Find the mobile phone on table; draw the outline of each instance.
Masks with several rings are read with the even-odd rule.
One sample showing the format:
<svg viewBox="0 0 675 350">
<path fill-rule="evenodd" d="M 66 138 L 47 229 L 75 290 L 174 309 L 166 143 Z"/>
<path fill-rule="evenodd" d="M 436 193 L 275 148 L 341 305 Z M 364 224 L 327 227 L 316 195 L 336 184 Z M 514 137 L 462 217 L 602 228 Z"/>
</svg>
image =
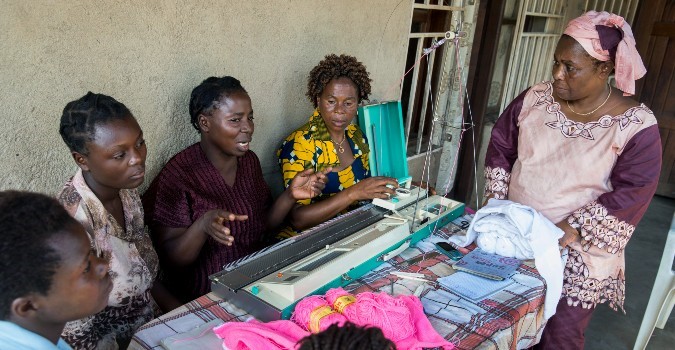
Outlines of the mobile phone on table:
<svg viewBox="0 0 675 350">
<path fill-rule="evenodd" d="M 435 243 L 435 245 L 438 251 L 452 259 L 450 260 L 456 261 L 460 260 L 463 256 L 463 254 L 458 250 L 448 243 L 446 242 L 439 242 Z"/>
</svg>

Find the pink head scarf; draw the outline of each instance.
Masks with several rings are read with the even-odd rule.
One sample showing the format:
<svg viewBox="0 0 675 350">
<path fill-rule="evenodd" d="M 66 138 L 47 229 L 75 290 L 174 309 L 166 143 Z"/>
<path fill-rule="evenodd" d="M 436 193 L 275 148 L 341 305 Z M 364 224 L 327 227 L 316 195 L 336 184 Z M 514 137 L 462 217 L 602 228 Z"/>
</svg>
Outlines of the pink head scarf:
<svg viewBox="0 0 675 350">
<path fill-rule="evenodd" d="M 635 81 L 645 75 L 646 69 L 636 48 L 636 43 L 631 28 L 621 16 L 605 12 L 589 11 L 583 15 L 570 21 L 565 29 L 564 34 L 569 35 L 582 45 L 586 52 L 599 61 L 614 60 L 616 86 L 624 92 L 624 96 L 635 95 Z M 609 38 L 611 30 L 604 30 L 603 26 L 610 28 L 616 28 L 620 33 L 622 37 L 615 40 Z"/>
</svg>

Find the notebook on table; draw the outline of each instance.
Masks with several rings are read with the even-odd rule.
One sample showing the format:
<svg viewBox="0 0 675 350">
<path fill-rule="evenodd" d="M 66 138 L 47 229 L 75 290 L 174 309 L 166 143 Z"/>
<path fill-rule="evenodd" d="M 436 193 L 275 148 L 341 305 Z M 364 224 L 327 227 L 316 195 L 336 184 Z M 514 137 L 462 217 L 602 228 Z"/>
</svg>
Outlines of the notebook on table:
<svg viewBox="0 0 675 350">
<path fill-rule="evenodd" d="M 500 281 L 510 277 L 521 264 L 520 260 L 513 258 L 505 257 L 495 254 L 488 253 L 477 247 L 463 257 L 453 265 L 454 269 L 490 279 Z"/>
<path fill-rule="evenodd" d="M 441 278 L 437 280 L 442 286 L 466 298 L 475 302 L 479 302 L 499 291 L 504 289 L 514 283 L 514 280 L 509 278 L 501 280 L 492 280 L 459 271 L 451 275 Z"/>
</svg>

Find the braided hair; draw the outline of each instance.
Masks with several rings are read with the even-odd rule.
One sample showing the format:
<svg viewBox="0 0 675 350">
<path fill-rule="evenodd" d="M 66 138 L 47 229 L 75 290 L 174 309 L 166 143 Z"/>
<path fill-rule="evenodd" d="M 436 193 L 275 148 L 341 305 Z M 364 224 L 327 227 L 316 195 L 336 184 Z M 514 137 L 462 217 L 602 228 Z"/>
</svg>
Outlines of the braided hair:
<svg viewBox="0 0 675 350">
<path fill-rule="evenodd" d="M 342 327 L 335 324 L 331 325 L 325 330 L 316 334 L 309 335 L 300 341 L 300 346 L 297 350 L 395 350 L 396 346 L 393 342 L 386 338 L 380 329 L 375 327 L 361 327 L 347 321 Z"/>
<path fill-rule="evenodd" d="M 222 77 L 210 77 L 205 80 L 199 85 L 192 90 L 189 106 L 189 112 L 192 126 L 201 133 L 198 123 L 200 115 L 210 115 L 213 111 L 219 107 L 221 98 L 227 97 L 236 92 L 242 92 L 246 94 L 248 93 L 242 86 L 239 80 L 230 76 Z"/>
<path fill-rule="evenodd" d="M 63 233 L 70 227 L 78 224 L 56 200 L 43 194 L 14 191 L 2 191 L 0 197 L 0 238 L 0 287 L 0 320 L 7 320 L 10 315 L 10 307 L 14 300 L 34 293 L 46 295 L 51 287 L 53 277 L 61 261 L 59 254 L 50 246 L 50 242 Z"/>
<path fill-rule="evenodd" d="M 312 69 L 308 78 L 308 88 L 306 95 L 313 104 L 316 109 L 317 105 L 317 99 L 321 94 L 326 86 L 331 80 L 343 77 L 350 79 L 357 86 L 359 102 L 363 100 L 367 100 L 371 92 L 371 80 L 365 66 L 354 57 L 342 54 L 341 55 L 329 54 L 316 66 Z"/>
<path fill-rule="evenodd" d="M 125 119 L 133 116 L 127 107 L 110 96 L 89 92 L 79 99 L 69 102 L 65 107 L 63 111 L 60 123 L 59 132 L 62 138 L 70 150 L 76 152 L 87 155 L 88 151 L 86 147 L 86 143 L 94 140 L 96 126 L 100 124 L 104 124 L 112 121 Z"/>
</svg>

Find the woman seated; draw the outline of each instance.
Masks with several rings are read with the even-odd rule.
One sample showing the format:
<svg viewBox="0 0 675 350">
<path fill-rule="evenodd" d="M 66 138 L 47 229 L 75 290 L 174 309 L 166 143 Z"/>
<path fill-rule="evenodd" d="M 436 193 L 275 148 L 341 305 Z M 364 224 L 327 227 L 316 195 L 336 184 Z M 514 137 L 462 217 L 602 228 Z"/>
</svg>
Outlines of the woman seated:
<svg viewBox="0 0 675 350">
<path fill-rule="evenodd" d="M 191 123 L 200 134 L 200 142 L 194 144 L 175 155 L 164 167 L 143 196 L 147 222 L 151 229 L 162 266 L 162 277 L 168 289 L 185 303 L 210 291 L 209 275 L 221 271 L 224 264 L 245 256 L 263 247 L 268 238 L 267 233 L 279 225 L 297 200 L 307 199 L 319 194 L 325 185 L 325 175 L 312 169 L 298 173 L 287 188 L 273 204 L 270 190 L 264 180 L 259 160 L 250 147 L 254 130 L 253 113 L 250 97 L 237 79 L 228 76 L 220 78 L 210 76 L 192 91 L 189 108 Z"/>
<path fill-rule="evenodd" d="M 569 23 L 556 47 L 552 72 L 553 81 L 534 85 L 515 99 L 502 114 L 494 127 L 486 156 L 486 196 L 507 199 L 533 207 L 564 231 L 559 245 L 570 249 L 564 273 L 563 294 L 554 316 L 548 320 L 538 348 L 547 349 L 583 349 L 585 329 L 596 306 L 607 301 L 613 310 L 622 309 L 625 297 L 624 260 L 626 245 L 648 206 L 657 186 L 661 162 L 661 143 L 655 117 L 647 107 L 627 96 L 634 95 L 635 80 L 643 76 L 646 72 L 636 48 L 630 27 L 621 17 L 604 12 L 591 11 Z M 617 88 L 610 86 L 608 80 L 614 71 Z"/>
<path fill-rule="evenodd" d="M 134 117 L 125 105 L 108 96 L 90 92 L 81 98 L 67 104 L 63 111 L 59 131 L 79 169 L 65 185 L 58 197 L 59 201 L 73 217 L 83 225 L 91 239 L 92 249 L 96 256 L 109 260 L 109 272 L 113 285 L 106 307 L 99 313 L 67 324 L 63 332 L 63 337 L 74 349 L 111 349 L 126 348 L 137 328 L 154 318 L 158 310 L 155 300 L 166 310 L 179 306 L 179 302 L 170 296 L 156 279 L 158 260 L 150 238 L 145 230 L 141 200 L 136 189 L 144 182 L 146 156 L 147 152 L 142 130 Z"/>
<path fill-rule="evenodd" d="M 352 123 L 356 115 L 359 103 L 363 100 L 367 100 L 371 90 L 369 74 L 364 65 L 352 56 L 331 54 L 325 57 L 309 74 L 307 96 L 314 105 L 315 110 L 307 123 L 289 135 L 283 143 L 277 153 L 286 186 L 290 185 L 293 178 L 299 173 L 308 169 L 320 170 L 332 168 L 332 172 L 327 173 L 328 181 L 320 197 L 298 201 L 291 211 L 290 222 L 295 230 L 302 230 L 311 227 L 331 218 L 361 200 L 385 199 L 396 192 L 393 188 L 398 187 L 396 179 L 385 177 L 370 177 L 369 162 L 369 147 L 365 136 L 358 126 Z M 286 230 L 281 235 L 293 235 L 294 230 Z"/>
</svg>

